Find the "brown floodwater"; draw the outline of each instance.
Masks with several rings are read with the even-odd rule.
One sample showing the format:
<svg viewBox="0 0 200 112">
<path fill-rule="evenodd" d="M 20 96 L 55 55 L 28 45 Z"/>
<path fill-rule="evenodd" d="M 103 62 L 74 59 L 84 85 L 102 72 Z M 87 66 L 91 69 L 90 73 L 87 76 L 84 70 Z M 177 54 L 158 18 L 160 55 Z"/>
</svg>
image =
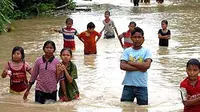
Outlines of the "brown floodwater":
<svg viewBox="0 0 200 112">
<path fill-rule="evenodd" d="M 70 16 L 74 21 L 73 27 L 77 29 L 79 33 L 85 30 L 87 23 L 91 21 L 95 23 L 97 31 L 101 31 L 103 26 L 102 21 L 104 18 L 104 11 L 109 9 L 111 13 L 111 17 L 114 21 L 119 33 L 121 33 L 128 30 L 128 25 L 130 21 L 135 21 L 139 27 L 143 28 L 145 39 L 144 46 L 149 48 L 153 54 L 153 61 L 150 69 L 149 70 L 149 106 L 139 106 L 134 103 L 121 103 L 120 100 L 123 86 L 121 85 L 125 72 L 120 69 L 119 64 L 121 55 L 123 51 L 117 38 L 113 39 L 105 39 L 101 38 L 97 44 L 98 54 L 83 56 L 83 45 L 76 37 L 76 50 L 73 54 L 73 62 L 77 65 L 78 71 L 78 77 L 77 82 L 80 92 L 80 99 L 69 102 L 40 105 L 34 103 L 34 85 L 32 88 L 27 102 L 23 102 L 22 95 L 15 95 L 9 94 L 9 78 L 4 79 L 0 78 L 0 104 L 1 112 L 22 112 L 26 111 L 31 112 L 95 112 L 175 112 L 181 112 L 183 108 L 181 101 L 179 90 L 179 84 L 182 79 L 186 77 L 185 69 L 186 63 L 190 58 L 200 58 L 199 51 L 200 47 L 199 43 L 200 39 L 200 17 L 199 13 L 200 7 L 200 1 L 196 0 L 165 0 L 164 4 L 159 5 L 153 0 L 151 2 L 151 4 L 142 4 L 138 7 L 134 7 L 128 0 L 101 0 L 85 1 L 77 0 L 77 4 L 82 5 L 89 5 L 91 11 L 86 12 L 82 11 L 69 13 L 54 17 L 39 17 L 27 20 L 23 20 L 11 21 L 16 30 L 9 33 L 3 33 L 0 37 L 0 71 L 2 71 L 7 61 L 11 59 L 11 51 L 14 46 L 22 46 L 25 50 L 26 55 L 25 60 L 33 66 L 35 59 L 43 54 L 42 45 L 47 40 L 53 40 L 56 44 L 57 49 L 55 54 L 59 59 L 59 52 L 62 48 L 63 44 L 62 35 L 51 31 L 52 28 L 59 28 L 64 26 L 65 19 Z M 168 20 L 169 24 L 168 27 L 171 31 L 172 36 L 169 42 L 169 47 L 159 47 L 158 44 L 157 32 L 161 27 L 160 22 L 164 19 Z"/>
</svg>

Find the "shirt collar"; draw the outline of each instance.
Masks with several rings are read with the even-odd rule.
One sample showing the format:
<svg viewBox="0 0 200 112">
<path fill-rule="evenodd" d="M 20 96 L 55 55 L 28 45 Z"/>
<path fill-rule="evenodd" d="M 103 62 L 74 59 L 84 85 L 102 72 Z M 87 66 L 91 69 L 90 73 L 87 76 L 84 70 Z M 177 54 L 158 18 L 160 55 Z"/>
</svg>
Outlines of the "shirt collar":
<svg viewBox="0 0 200 112">
<path fill-rule="evenodd" d="M 51 57 L 48 61 L 48 62 L 52 62 L 55 57 L 53 57 L 55 56 Z M 42 57 L 44 63 L 47 62 L 47 60 L 46 61 L 44 54 Z"/>
</svg>

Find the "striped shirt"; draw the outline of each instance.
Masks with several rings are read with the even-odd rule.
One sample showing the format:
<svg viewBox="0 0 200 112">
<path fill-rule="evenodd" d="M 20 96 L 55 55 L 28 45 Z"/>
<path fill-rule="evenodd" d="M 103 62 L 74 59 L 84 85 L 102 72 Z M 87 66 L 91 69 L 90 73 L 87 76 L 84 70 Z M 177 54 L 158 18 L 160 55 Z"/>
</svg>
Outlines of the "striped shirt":
<svg viewBox="0 0 200 112">
<path fill-rule="evenodd" d="M 57 89 L 56 71 L 56 66 L 59 62 L 60 63 L 58 59 L 54 57 L 53 56 L 50 60 L 46 61 L 43 55 L 42 57 L 41 57 L 37 58 L 35 62 L 35 63 L 31 77 L 30 82 L 33 83 L 34 83 L 36 79 L 37 81 L 36 85 L 35 90 L 37 90 L 47 93 L 51 93 L 56 91 Z"/>
</svg>

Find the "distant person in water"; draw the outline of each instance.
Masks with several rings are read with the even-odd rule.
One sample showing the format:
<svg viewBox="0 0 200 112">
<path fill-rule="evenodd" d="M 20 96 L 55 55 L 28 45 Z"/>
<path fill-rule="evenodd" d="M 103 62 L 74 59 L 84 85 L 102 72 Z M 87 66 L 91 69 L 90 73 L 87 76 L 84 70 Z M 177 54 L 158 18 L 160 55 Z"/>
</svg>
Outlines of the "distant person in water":
<svg viewBox="0 0 200 112">
<path fill-rule="evenodd" d="M 118 32 L 115 25 L 113 20 L 111 19 L 110 18 L 110 13 L 107 9 L 107 12 L 106 10 L 104 14 L 105 18 L 103 21 L 104 26 L 102 30 L 101 29 L 101 34 L 104 30 L 104 39 L 106 39 L 115 38 L 114 30 L 118 37 Z"/>
<path fill-rule="evenodd" d="M 122 48 L 126 49 L 124 48 L 132 47 L 133 45 L 133 43 L 131 39 L 131 32 L 135 29 L 136 25 L 137 24 L 133 21 L 129 23 L 128 28 L 129 28 L 128 31 L 124 32 L 120 35 L 119 34 L 120 44 L 121 42 L 122 43 L 122 47 Z M 123 40 L 123 44 L 122 42 L 122 38 Z"/>
<path fill-rule="evenodd" d="M 139 0 L 133 0 L 134 7 L 135 6 L 139 6 Z"/>
<path fill-rule="evenodd" d="M 162 4 L 164 1 L 165 0 L 156 0 L 156 2 Z"/>
<path fill-rule="evenodd" d="M 159 42 L 159 46 L 168 46 L 170 37 L 171 37 L 171 33 L 169 29 L 167 29 L 168 23 L 168 21 L 167 20 L 163 20 L 161 23 L 161 25 L 162 29 L 159 29 L 158 34 Z"/>
</svg>

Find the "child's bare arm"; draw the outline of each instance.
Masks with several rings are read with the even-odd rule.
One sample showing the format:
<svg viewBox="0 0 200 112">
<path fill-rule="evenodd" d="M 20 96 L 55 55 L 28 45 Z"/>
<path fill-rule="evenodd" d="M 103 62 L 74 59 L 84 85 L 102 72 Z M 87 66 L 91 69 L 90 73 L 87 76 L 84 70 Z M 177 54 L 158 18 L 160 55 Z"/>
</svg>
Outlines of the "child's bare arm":
<svg viewBox="0 0 200 112">
<path fill-rule="evenodd" d="M 183 104 L 186 106 L 191 106 L 200 105 L 200 96 L 197 97 L 192 99 L 189 99 L 185 101 L 183 101 Z"/>
<path fill-rule="evenodd" d="M 129 65 L 127 61 L 121 60 L 120 63 L 120 69 L 127 71 L 139 71 L 139 69 L 133 66 L 130 65 L 130 63 Z"/>
<path fill-rule="evenodd" d="M 130 63 L 130 65 L 135 67 L 139 69 L 139 71 L 143 71 L 143 72 L 148 70 L 150 67 L 152 60 L 151 59 L 147 59 L 143 62 L 128 62 L 129 65 Z"/>
</svg>

